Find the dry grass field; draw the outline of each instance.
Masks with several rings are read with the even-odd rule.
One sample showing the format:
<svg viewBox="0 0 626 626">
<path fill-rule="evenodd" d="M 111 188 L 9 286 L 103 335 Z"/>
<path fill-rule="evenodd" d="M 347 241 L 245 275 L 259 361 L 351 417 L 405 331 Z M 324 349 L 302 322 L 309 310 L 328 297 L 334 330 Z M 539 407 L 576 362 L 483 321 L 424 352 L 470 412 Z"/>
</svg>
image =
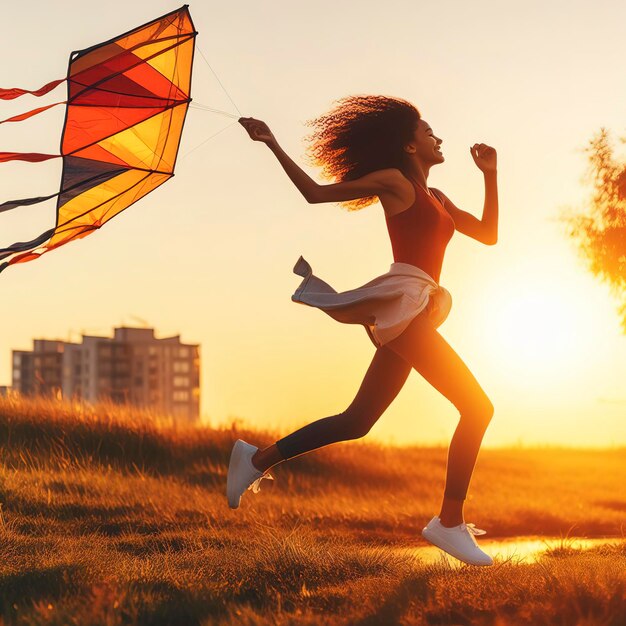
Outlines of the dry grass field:
<svg viewBox="0 0 626 626">
<path fill-rule="evenodd" d="M 566 540 L 531 563 L 517 558 L 497 559 L 493 567 L 452 566 L 448 561 L 426 562 L 408 549 L 427 545 L 419 531 L 438 509 L 443 486 L 447 450 L 443 448 L 397 448 L 378 446 L 365 439 L 335 444 L 271 469 L 276 481 L 262 480 L 260 493 L 246 492 L 239 510 L 228 509 L 225 496 L 226 469 L 232 443 L 239 437 L 257 445 L 267 445 L 283 434 L 238 429 L 179 428 L 141 413 L 104 405 L 95 408 L 50 402 L 0 398 L 2 465 L 0 492 L 0 624 L 49 625 L 252 625 L 339 624 L 626 625 L 626 449 L 484 449 L 480 453 L 466 508 L 466 520 L 488 531 L 479 541 L 488 550 L 489 540 L 533 535 L 571 537 L 615 537 L 613 543 L 584 551 L 572 548 Z"/>
</svg>

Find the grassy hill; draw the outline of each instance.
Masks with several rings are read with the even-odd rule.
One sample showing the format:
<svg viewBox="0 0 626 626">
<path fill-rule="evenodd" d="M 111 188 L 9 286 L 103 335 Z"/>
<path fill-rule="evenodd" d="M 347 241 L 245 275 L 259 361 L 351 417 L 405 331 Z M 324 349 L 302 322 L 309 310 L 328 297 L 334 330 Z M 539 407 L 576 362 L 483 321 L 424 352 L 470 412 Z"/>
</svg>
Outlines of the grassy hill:
<svg viewBox="0 0 626 626">
<path fill-rule="evenodd" d="M 272 468 L 276 481 L 262 481 L 259 494 L 247 491 L 238 510 L 228 509 L 225 496 L 226 467 L 233 442 L 239 437 L 256 445 L 269 445 L 283 434 L 230 428 L 180 428 L 142 412 L 104 405 L 93 408 L 49 401 L 0 398 L 0 441 L 2 448 L 0 497 L 0 615 L 4 624 L 356 624 L 626 624 L 626 487 L 626 449 L 590 450 L 555 448 L 481 450 L 466 506 L 466 520 L 488 531 L 481 544 L 491 538 L 530 535 L 613 536 L 616 544 L 584 552 L 561 550 L 533 564 L 498 560 L 493 568 L 435 566 L 399 553 L 395 548 L 426 545 L 419 531 L 438 509 L 445 482 L 446 448 L 395 448 L 376 445 L 365 439 L 332 445 Z"/>
</svg>

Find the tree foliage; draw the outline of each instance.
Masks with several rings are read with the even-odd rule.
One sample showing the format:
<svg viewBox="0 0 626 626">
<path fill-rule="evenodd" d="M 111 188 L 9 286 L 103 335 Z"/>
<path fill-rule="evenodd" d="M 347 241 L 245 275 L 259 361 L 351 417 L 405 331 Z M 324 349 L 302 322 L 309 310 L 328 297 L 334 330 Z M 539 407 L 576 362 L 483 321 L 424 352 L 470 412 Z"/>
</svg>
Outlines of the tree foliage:
<svg viewBox="0 0 626 626">
<path fill-rule="evenodd" d="M 589 164 L 586 181 L 592 186 L 593 190 L 582 214 L 574 214 L 570 211 L 561 216 L 566 225 L 568 236 L 573 239 L 592 273 L 608 284 L 618 301 L 618 309 L 623 329 L 626 334 L 626 162 L 620 162 L 615 156 L 612 142 L 607 130 L 603 128 L 590 140 L 585 150 Z"/>
</svg>

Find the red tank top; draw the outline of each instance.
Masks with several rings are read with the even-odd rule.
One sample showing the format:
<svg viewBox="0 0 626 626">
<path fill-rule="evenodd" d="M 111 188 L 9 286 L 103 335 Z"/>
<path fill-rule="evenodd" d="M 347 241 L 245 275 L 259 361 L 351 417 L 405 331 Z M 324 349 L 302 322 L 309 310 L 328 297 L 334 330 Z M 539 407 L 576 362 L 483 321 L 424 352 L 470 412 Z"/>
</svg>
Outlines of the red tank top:
<svg viewBox="0 0 626 626">
<path fill-rule="evenodd" d="M 391 216 L 385 215 L 387 227 L 391 241 L 394 261 L 411 264 L 428 273 L 438 284 L 440 275 L 445 249 L 455 230 L 455 225 L 453 219 L 443 207 L 443 203 L 436 200 L 419 185 L 412 181 L 415 188 L 416 197 L 414 202 L 408 209 Z"/>
</svg>

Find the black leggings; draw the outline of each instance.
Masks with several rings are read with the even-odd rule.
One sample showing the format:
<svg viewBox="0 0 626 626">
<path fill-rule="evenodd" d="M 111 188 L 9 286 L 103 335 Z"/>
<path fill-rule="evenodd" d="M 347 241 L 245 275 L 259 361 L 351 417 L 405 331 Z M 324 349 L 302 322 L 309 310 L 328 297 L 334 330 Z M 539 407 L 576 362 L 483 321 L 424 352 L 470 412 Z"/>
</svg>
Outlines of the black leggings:
<svg viewBox="0 0 626 626">
<path fill-rule="evenodd" d="M 461 500 L 465 499 L 483 436 L 493 414 L 493 405 L 464 362 L 424 316 L 418 316 L 400 336 L 377 350 L 356 396 L 350 406 L 344 412 L 312 422 L 276 442 L 279 451 L 285 460 L 335 442 L 357 439 L 366 435 L 398 394 L 413 368 L 456 406 L 460 413 L 460 419 L 449 446 L 445 491 L 445 497 Z"/>
</svg>

